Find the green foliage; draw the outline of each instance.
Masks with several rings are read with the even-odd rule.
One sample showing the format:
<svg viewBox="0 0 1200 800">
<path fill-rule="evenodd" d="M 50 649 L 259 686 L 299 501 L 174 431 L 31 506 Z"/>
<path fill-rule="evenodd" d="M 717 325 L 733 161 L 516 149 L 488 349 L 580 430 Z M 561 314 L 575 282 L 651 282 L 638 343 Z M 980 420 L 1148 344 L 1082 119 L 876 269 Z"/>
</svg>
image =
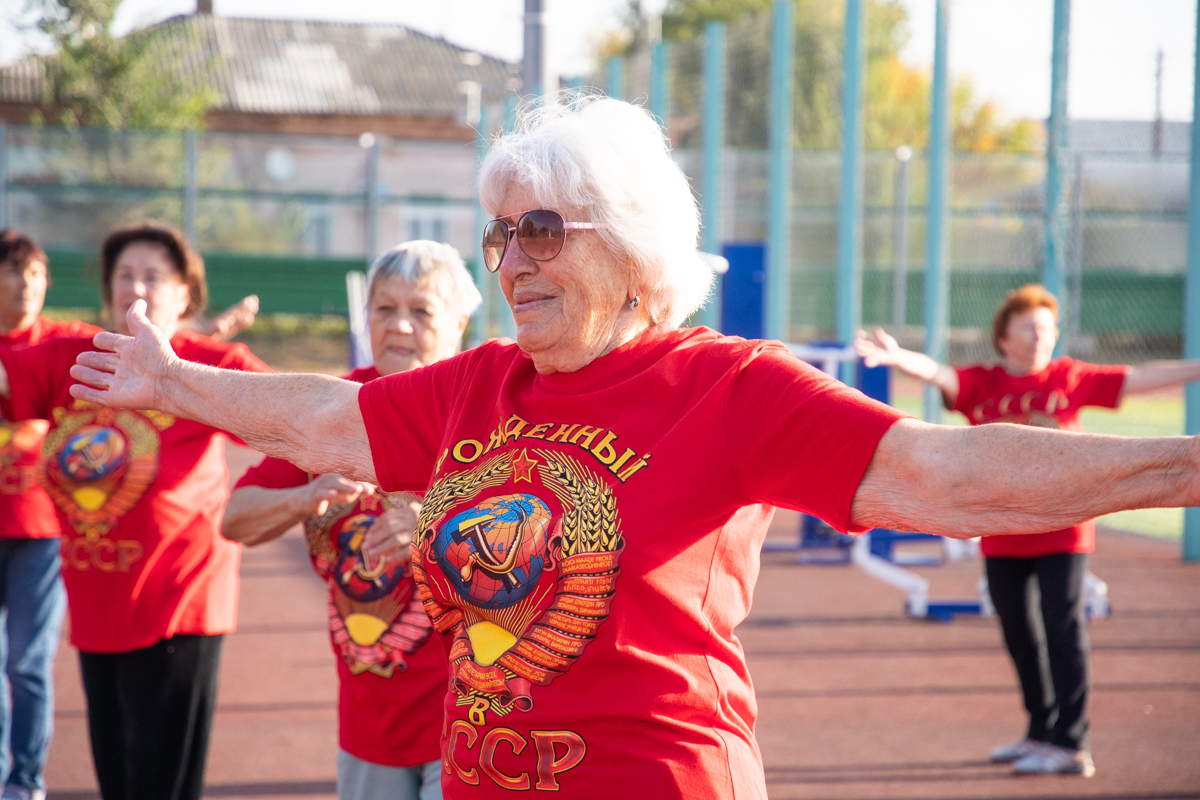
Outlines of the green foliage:
<svg viewBox="0 0 1200 800">
<path fill-rule="evenodd" d="M 56 122 L 74 128 L 85 126 L 116 128 L 199 128 L 216 97 L 215 91 L 197 79 L 202 69 L 194 61 L 199 45 L 187 24 L 167 24 L 119 37 L 112 33 L 113 20 L 121 0 L 27 0 L 27 14 L 35 20 L 30 26 L 52 39 L 57 51 L 43 59 L 46 76 L 42 101 L 46 110 L 37 121 Z"/>
<path fill-rule="evenodd" d="M 670 0 L 662 18 L 662 37 L 682 47 L 692 46 L 710 21 L 727 22 L 727 141 L 732 147 L 765 148 L 770 49 L 770 0 Z M 866 0 L 864 145 L 869 149 L 889 149 L 905 144 L 921 150 L 928 142 L 930 78 L 925 71 L 904 64 L 898 56 L 908 40 L 907 13 L 900 0 Z M 795 145 L 804 149 L 832 150 L 840 148 L 844 0 L 795 0 L 794 116 Z M 1036 125 L 1024 119 L 1009 124 L 1001 120 L 996 104 L 979 100 L 967 78 L 956 81 L 953 94 L 954 147 L 961 150 L 1031 152 L 1038 146 Z M 671 87 L 679 106 L 700 110 L 702 58 L 677 59 Z M 636 32 L 613 38 L 629 48 L 640 38 Z M 635 25 L 642 19 L 633 0 L 626 25 Z"/>
</svg>

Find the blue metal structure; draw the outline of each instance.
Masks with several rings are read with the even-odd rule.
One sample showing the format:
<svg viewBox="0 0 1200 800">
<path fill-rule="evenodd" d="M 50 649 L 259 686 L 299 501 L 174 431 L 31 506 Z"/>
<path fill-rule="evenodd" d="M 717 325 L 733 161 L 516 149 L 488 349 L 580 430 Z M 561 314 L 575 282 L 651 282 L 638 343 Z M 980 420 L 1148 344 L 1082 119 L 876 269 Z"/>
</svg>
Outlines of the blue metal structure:
<svg viewBox="0 0 1200 800">
<path fill-rule="evenodd" d="M 723 198 L 723 155 L 725 140 L 726 29 L 724 22 L 714 21 L 707 24 L 705 34 L 705 55 L 703 69 L 704 90 L 702 144 L 703 172 L 701 249 L 708 253 L 719 254 L 722 240 L 721 221 Z M 717 276 L 716 290 L 699 315 L 701 324 L 716 329 L 721 321 L 720 304 L 721 300 L 720 285 L 721 277 Z"/>
<path fill-rule="evenodd" d="M 862 202 L 863 192 L 862 151 L 863 143 L 862 104 L 865 25 L 863 0 L 847 0 L 844 25 L 843 67 L 842 128 L 836 317 L 837 338 L 843 342 L 852 342 L 861 323 L 862 287 Z M 841 376 L 849 383 L 849 376 Z"/>
<path fill-rule="evenodd" d="M 770 61 L 769 125 L 768 137 L 769 167 L 768 206 L 767 213 L 768 261 L 763 289 L 765 318 L 764 333 L 766 338 L 783 340 L 786 336 L 789 308 L 790 238 L 793 122 L 794 5 L 790 0 L 776 0 L 772 8 L 772 43 Z"/>
<path fill-rule="evenodd" d="M 606 82 L 605 91 L 608 96 L 619 99 L 624 99 L 625 93 L 625 58 L 621 56 L 612 56 L 606 62 Z"/>
<path fill-rule="evenodd" d="M 1068 164 L 1069 121 L 1068 116 L 1068 79 L 1070 15 L 1070 0 L 1054 0 L 1053 40 L 1051 82 L 1051 104 L 1048 127 L 1045 220 L 1045 257 L 1042 273 L 1042 284 L 1065 305 L 1065 276 L 1068 202 L 1065 187 L 1065 175 Z M 1055 349 L 1055 356 L 1062 355 L 1066 342 L 1060 337 Z"/>
<path fill-rule="evenodd" d="M 664 133 L 667 133 L 668 119 L 670 111 L 670 99 L 667 67 L 669 63 L 669 44 L 660 39 L 653 43 L 651 51 L 650 74 L 650 109 L 652 113 L 659 121 Z"/>
<path fill-rule="evenodd" d="M 729 262 L 729 270 L 724 276 L 720 287 L 721 295 L 721 312 L 719 329 L 726 335 L 754 339 L 763 338 L 763 287 L 765 276 L 767 247 L 761 242 L 728 242 L 723 247 L 721 253 Z"/>
<path fill-rule="evenodd" d="M 929 167 L 927 257 L 924 291 L 924 310 L 926 334 L 925 353 L 936 361 L 945 362 L 947 346 L 948 297 L 949 153 L 950 145 L 948 52 L 949 0 L 937 0 L 936 10 L 934 66 L 932 88 L 930 134 L 928 158 Z M 927 382 L 924 387 L 924 420 L 937 424 L 942 419 L 942 398 L 939 390 Z"/>
<path fill-rule="evenodd" d="M 1185 279 L 1184 316 L 1184 354 L 1186 358 L 1200 358 L 1200 126 L 1197 113 L 1200 109 L 1200 3 L 1197 3 L 1197 14 L 1195 80 L 1193 110 L 1193 121 L 1191 129 L 1190 186 L 1188 221 L 1187 269 Z M 1185 561 L 1200 561 L 1200 508 L 1186 508 L 1184 512 L 1184 526 L 1182 546 L 1182 556 Z M 1185 389 L 1186 433 L 1193 436 L 1200 433 L 1200 384 L 1192 383 Z"/>
</svg>

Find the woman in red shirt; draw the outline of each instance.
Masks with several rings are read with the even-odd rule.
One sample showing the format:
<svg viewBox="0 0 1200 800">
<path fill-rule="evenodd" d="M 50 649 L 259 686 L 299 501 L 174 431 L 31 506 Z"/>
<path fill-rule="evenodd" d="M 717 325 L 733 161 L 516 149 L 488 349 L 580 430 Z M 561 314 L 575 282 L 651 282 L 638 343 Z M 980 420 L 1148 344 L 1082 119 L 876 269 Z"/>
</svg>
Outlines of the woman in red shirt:
<svg viewBox="0 0 1200 800">
<path fill-rule="evenodd" d="M 116 411 L 71 397 L 69 368 L 79 354 L 92 349 L 93 328 L 82 336 L 56 339 L 21 349 L 0 350 L 5 376 L 0 393 L 9 395 L 14 418 L 51 421 L 42 451 L 41 480 L 56 508 L 62 534 L 63 576 L 69 600 L 72 643 L 79 649 L 93 754 L 102 795 L 108 800 L 200 798 L 223 636 L 235 629 L 240 548 L 219 536 L 219 520 L 229 493 L 223 435 L 218 429 L 154 411 Z M 176 230 L 152 223 L 114 231 L 101 250 L 102 297 L 122 332 L 130 305 L 142 302 L 183 360 L 224 368 L 263 372 L 269 369 L 243 346 L 226 344 L 186 330 L 181 323 L 202 312 L 207 298 L 203 262 Z"/>
<path fill-rule="evenodd" d="M 330 474 L 315 477 L 284 461 L 269 457 L 238 481 L 225 512 L 221 531 L 228 539 L 252 546 L 275 539 L 297 523 L 303 522 L 314 568 L 327 583 L 331 643 L 338 659 L 339 699 L 338 797 L 342 800 L 441 800 L 439 749 L 443 692 L 448 673 L 448 662 L 415 590 L 409 547 L 421 507 L 415 494 L 375 492 L 375 487 Z M 416 240 L 396 247 L 379 257 L 368 274 L 367 306 L 374 366 L 355 369 L 346 379 L 360 384 L 442 361 L 457 354 L 468 318 L 482 300 L 458 253 L 450 245 Z"/>
<path fill-rule="evenodd" d="M 1017 672 L 1030 721 L 1025 737 L 992 751 L 993 761 L 1012 762 L 1017 773 L 1095 773 L 1087 742 L 1088 654 L 1083 585 L 1095 538 L 1094 522 L 1090 520 L 1059 530 L 1015 536 L 983 536 L 982 545 L 990 594 Z M 890 365 L 940 388 L 947 408 L 963 413 L 972 426 L 1000 422 L 1079 432 L 1079 411 L 1086 406 L 1117 408 L 1125 396 L 1200 380 L 1200 361 L 1158 361 L 1135 367 L 1094 365 L 1067 358 L 1052 359 L 1058 335 L 1056 298 L 1039 284 L 1028 284 L 1008 293 L 993 320 L 993 344 L 1003 360 L 999 365 L 951 368 L 919 353 L 902 349 L 883 329 L 858 333 L 857 346 L 868 366 Z M 1035 586 L 1040 593 L 1040 608 L 1035 612 L 1030 606 Z M 1049 663 L 1050 676 L 1043 675 L 1043 663 Z"/>
<path fill-rule="evenodd" d="M 315 375 L 248 375 L 181 362 L 136 305 L 130 312 L 132 337 L 103 333 L 74 369 L 77 396 L 115 407 L 156 407 L 225 428 L 309 472 L 335 472 L 394 491 L 425 491 L 413 547 L 414 581 L 450 661 L 442 745 L 443 794 L 449 799 L 510 798 L 517 792 L 557 792 L 572 798 L 765 798 L 767 785 L 754 735 L 756 702 L 736 628 L 748 612 L 763 542 L 775 505 L 809 512 L 848 532 L 882 526 L 972 535 L 1063 527 L 1119 507 L 1200 502 L 1200 442 L 1192 439 L 1137 440 L 1058 434 L 1015 426 L 951 428 L 911 420 L 801 363 L 781 345 L 679 327 L 707 298 L 713 275 L 695 251 L 699 212 L 656 120 L 641 108 L 609 98 L 574 97 L 530 108 L 513 133 L 494 142 L 481 168 L 481 202 L 495 217 L 484 229 L 483 254 L 514 314 L 518 342 L 491 341 L 442 362 L 361 384 Z M 1030 458 L 1047 464 L 1036 476 L 1025 467 Z"/>
</svg>

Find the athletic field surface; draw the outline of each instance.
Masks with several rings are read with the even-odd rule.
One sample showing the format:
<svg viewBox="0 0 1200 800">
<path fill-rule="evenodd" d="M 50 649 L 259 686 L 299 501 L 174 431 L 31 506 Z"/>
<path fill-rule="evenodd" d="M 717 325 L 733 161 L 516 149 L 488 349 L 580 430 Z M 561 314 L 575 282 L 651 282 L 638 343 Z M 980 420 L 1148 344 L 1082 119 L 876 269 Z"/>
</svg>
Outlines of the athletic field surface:
<svg viewBox="0 0 1200 800">
<path fill-rule="evenodd" d="M 1178 543 L 1102 528 L 1091 569 L 1108 583 L 1113 616 L 1091 624 L 1093 661 L 1092 750 L 1098 770 L 1096 777 L 1014 777 L 1007 766 L 988 763 L 989 748 L 1021 736 L 1024 719 L 1015 679 L 994 619 L 962 616 L 947 624 L 911 620 L 903 615 L 901 594 L 849 566 L 796 565 L 790 553 L 766 553 L 751 615 L 739 629 L 756 687 L 760 712 L 757 730 L 771 800 L 857 800 L 934 798 L 1160 800 L 1200 799 L 1200 564 L 1181 563 Z M 207 798 L 335 799 L 336 673 L 327 635 L 323 584 L 311 573 L 302 536 L 293 530 L 278 541 L 243 553 L 240 629 L 227 638 L 209 762 Z M 52 800 L 96 799 L 76 652 L 64 642 L 57 663 L 57 729 L 46 774 Z M 981 568 L 978 559 L 916 570 L 930 579 L 933 596 L 972 596 Z M 790 539 L 797 524 L 795 514 L 779 513 L 771 538 Z M 231 468 L 236 476 L 257 457 L 231 447 Z"/>
</svg>

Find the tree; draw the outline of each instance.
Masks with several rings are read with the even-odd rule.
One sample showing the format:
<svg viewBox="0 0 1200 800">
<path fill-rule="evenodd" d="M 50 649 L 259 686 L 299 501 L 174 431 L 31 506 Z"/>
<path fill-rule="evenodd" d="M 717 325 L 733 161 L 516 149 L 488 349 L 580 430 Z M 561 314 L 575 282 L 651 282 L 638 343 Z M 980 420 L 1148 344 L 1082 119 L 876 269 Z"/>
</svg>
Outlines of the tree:
<svg viewBox="0 0 1200 800">
<path fill-rule="evenodd" d="M 674 59 L 672 90 L 676 106 L 700 112 L 703 69 L 698 45 L 708 21 L 728 22 L 727 53 L 726 135 L 729 146 L 757 148 L 766 147 L 771 0 L 670 0 L 662 18 L 662 36 L 679 48 L 696 50 L 690 57 Z M 930 80 L 927 71 L 904 64 L 899 55 L 908 38 L 907 12 L 900 0 L 866 0 L 864 143 L 868 149 L 891 149 L 903 144 L 922 150 L 928 143 Z M 795 0 L 794 133 L 796 147 L 829 150 L 840 148 L 844 0 Z M 1037 146 L 1036 125 L 1027 120 L 1004 123 L 994 102 L 979 100 L 968 78 L 956 79 L 952 95 L 953 143 L 957 150 L 1030 152 Z M 627 52 L 643 37 L 638 29 L 646 19 L 637 0 L 630 0 L 625 22 L 627 32 L 608 39 L 603 46 L 610 52 Z M 693 128 L 682 137 L 687 146 L 697 134 Z"/>
<path fill-rule="evenodd" d="M 34 20 L 29 26 L 50 38 L 56 51 L 42 59 L 45 72 L 42 121 L 58 122 L 69 127 L 90 126 L 114 128 L 199 128 L 216 97 L 215 90 L 198 80 L 203 71 L 193 55 L 199 50 L 190 26 L 168 24 L 134 32 L 124 37 L 115 36 L 111 28 L 120 0 L 27 0 L 26 12 Z"/>
</svg>

